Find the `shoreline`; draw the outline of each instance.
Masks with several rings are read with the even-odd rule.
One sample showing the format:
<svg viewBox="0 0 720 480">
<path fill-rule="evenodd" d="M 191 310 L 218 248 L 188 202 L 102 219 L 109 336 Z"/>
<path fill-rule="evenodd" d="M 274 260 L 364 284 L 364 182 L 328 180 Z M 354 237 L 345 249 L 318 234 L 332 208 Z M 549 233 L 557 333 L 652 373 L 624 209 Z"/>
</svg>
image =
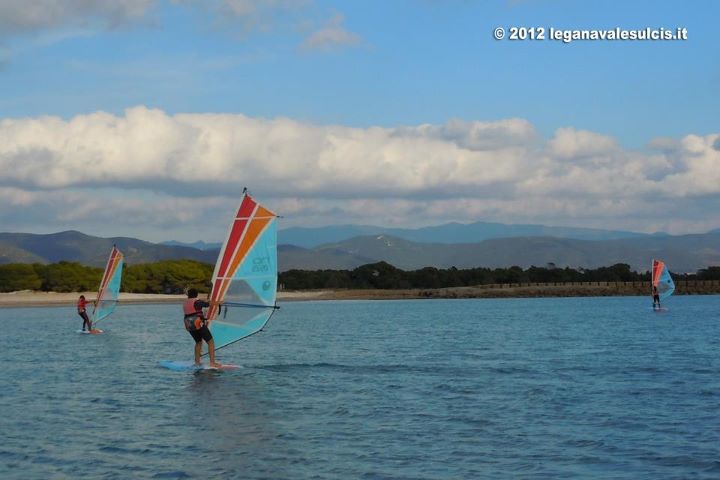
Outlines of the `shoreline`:
<svg viewBox="0 0 720 480">
<path fill-rule="evenodd" d="M 509 298 L 574 297 L 627 296 L 649 296 L 649 282 L 594 282 L 590 283 L 546 284 L 517 284 L 487 285 L 425 289 L 382 290 L 378 289 L 334 290 L 329 289 L 297 291 L 279 291 L 277 298 L 278 302 L 324 300 L 376 300 Z M 0 308 L 23 307 L 49 307 L 63 306 L 74 307 L 80 294 L 91 300 L 96 296 L 96 292 L 76 292 L 64 293 L 52 292 L 20 291 L 18 292 L 0 293 Z M 148 294 L 122 292 L 118 301 L 123 304 L 180 304 L 187 297 L 183 295 Z M 720 294 L 720 282 L 683 282 L 678 284 L 675 294 Z"/>
<path fill-rule="evenodd" d="M 97 292 L 68 292 L 70 293 L 27 291 L 0 293 L 0 308 L 31 307 L 53 307 L 62 306 L 75 307 L 79 295 L 84 295 L 89 300 L 96 298 Z M 186 295 L 164 294 L 147 294 L 122 292 L 117 301 L 122 304 L 181 304 L 187 297 Z M 278 292 L 278 301 L 314 300 L 319 298 L 331 291 L 318 291 L 292 292 Z"/>
</svg>

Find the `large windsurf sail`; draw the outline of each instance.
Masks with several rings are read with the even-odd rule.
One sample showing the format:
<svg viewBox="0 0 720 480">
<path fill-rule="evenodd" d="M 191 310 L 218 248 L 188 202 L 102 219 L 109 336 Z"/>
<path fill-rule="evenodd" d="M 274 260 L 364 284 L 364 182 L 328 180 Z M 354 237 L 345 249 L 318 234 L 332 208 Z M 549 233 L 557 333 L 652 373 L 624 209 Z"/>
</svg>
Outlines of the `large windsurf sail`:
<svg viewBox="0 0 720 480">
<path fill-rule="evenodd" d="M 675 286 L 669 271 L 664 262 L 657 260 L 653 260 L 652 267 L 652 286 L 657 288 L 657 291 L 661 300 L 663 300 L 671 295 L 675 291 Z"/>
<path fill-rule="evenodd" d="M 248 194 L 244 192 L 240 205 L 233 219 L 226 239 L 220 251 L 213 275 L 210 301 L 211 305 L 207 315 L 217 350 L 262 330 L 276 309 L 277 269 L 277 215 L 258 203 Z"/>
<path fill-rule="evenodd" d="M 96 323 L 110 315 L 114 310 L 117 304 L 120 289 L 122 270 L 124 259 L 123 254 L 113 245 L 102 279 L 92 314 L 92 322 Z"/>
</svg>

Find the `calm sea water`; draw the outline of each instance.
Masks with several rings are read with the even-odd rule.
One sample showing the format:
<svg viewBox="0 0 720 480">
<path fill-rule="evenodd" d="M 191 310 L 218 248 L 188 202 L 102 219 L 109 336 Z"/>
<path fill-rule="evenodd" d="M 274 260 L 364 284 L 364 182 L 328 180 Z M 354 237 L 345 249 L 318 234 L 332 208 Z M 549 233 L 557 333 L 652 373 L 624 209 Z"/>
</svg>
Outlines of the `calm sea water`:
<svg viewBox="0 0 720 480">
<path fill-rule="evenodd" d="M 192 359 L 192 341 L 182 327 L 179 305 L 121 306 L 104 325 L 106 335 L 76 335 L 81 321 L 71 308 L 0 309 L 4 319 L 0 397 L 0 478 L 209 478 L 282 479 L 641 478 L 720 478 L 720 296 L 672 297 L 664 314 L 651 312 L 648 298 L 381 301 L 285 303 L 264 332 L 220 351 L 219 360 L 243 365 L 244 369 L 228 372 L 177 373 L 156 366 L 160 359 Z"/>
</svg>

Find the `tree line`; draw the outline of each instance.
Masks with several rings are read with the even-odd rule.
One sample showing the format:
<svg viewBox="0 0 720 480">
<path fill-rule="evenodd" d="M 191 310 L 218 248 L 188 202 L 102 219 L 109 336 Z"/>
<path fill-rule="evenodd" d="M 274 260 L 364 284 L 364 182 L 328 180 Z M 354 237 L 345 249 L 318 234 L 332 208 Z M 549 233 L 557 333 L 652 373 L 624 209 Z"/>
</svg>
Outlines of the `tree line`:
<svg viewBox="0 0 720 480">
<path fill-rule="evenodd" d="M 404 271 L 385 262 L 379 262 L 361 266 L 353 270 L 291 270 L 281 273 L 279 281 L 287 289 L 334 289 L 338 288 L 357 289 L 397 289 L 457 287 L 490 284 L 574 282 L 607 281 L 613 282 L 650 280 L 649 273 L 638 273 L 631 270 L 629 265 L 621 264 L 593 269 L 554 268 L 554 266 L 538 267 L 533 266 L 526 269 L 516 266 L 508 268 L 484 268 L 458 269 L 454 267 L 443 269 L 428 267 L 411 271 Z"/>
<path fill-rule="evenodd" d="M 282 288 L 290 290 L 329 289 L 391 289 L 438 288 L 492 284 L 523 283 L 605 282 L 650 281 L 650 272 L 633 272 L 629 265 L 621 263 L 595 269 L 556 268 L 551 264 L 544 267 L 531 267 L 524 269 L 517 266 L 506 268 L 441 269 L 429 267 L 411 271 L 402 270 L 383 261 L 361 266 L 351 270 L 291 270 L 280 273 L 278 281 Z M 62 262 L 53 264 L 12 264 L 0 265 L 0 292 L 27 290 L 65 292 L 91 291 L 98 288 L 103 272 L 102 268 L 84 266 L 76 262 Z M 125 292 L 140 293 L 181 294 L 194 287 L 201 293 L 208 293 L 213 269 L 212 265 L 191 260 L 167 260 L 153 263 L 124 266 L 121 290 Z M 672 275 L 676 278 L 706 280 L 720 280 L 720 267 L 709 267 L 694 274 Z"/>
<path fill-rule="evenodd" d="M 104 269 L 82 265 L 76 262 L 62 262 L 51 264 L 12 264 L 0 265 L 0 292 L 26 290 L 66 292 L 92 291 L 98 289 Z M 141 293 L 180 294 L 194 287 L 201 293 L 208 293 L 213 269 L 212 265 L 191 260 L 168 260 L 151 263 L 123 266 L 121 292 Z"/>
</svg>

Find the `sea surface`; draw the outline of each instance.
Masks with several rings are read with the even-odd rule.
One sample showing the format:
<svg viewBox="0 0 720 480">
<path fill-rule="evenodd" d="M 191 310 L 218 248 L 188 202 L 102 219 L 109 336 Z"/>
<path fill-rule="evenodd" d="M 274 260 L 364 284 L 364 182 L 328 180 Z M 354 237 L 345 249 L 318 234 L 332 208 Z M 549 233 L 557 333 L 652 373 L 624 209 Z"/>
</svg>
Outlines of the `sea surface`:
<svg viewBox="0 0 720 480">
<path fill-rule="evenodd" d="M 720 296 L 676 296 L 667 301 L 669 312 L 653 313 L 649 297 L 384 301 L 334 301 L 284 303 L 263 332 L 219 351 L 219 360 L 244 366 L 227 372 L 180 373 L 158 367 L 160 359 L 191 360 L 193 341 L 183 329 L 179 305 L 121 305 L 103 325 L 105 335 L 77 335 L 81 322 L 73 307 L 0 309 L 4 324 L 0 357 L 0 479 L 96 478 L 347 479 L 610 478 L 720 478 Z"/>
</svg>

